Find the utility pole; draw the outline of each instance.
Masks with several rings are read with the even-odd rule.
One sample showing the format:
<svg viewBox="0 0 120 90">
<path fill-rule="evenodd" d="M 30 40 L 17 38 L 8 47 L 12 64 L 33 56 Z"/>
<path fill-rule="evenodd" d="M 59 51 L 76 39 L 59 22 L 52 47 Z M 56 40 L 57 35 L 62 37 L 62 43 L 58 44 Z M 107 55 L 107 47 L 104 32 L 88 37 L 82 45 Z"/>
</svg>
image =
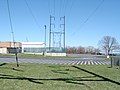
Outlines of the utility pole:
<svg viewBox="0 0 120 90">
<path fill-rule="evenodd" d="M 12 22 L 11 17 L 9 4 L 9 1 L 7 0 L 8 13 L 9 17 L 10 25 L 12 35 L 13 41 L 13 45 L 14 49 L 13 50 L 15 51 L 15 55 L 16 59 L 17 67 L 19 67 L 17 54 L 17 48 L 15 48 L 15 42 L 14 35 Z"/>
<path fill-rule="evenodd" d="M 45 37 L 44 35 L 45 41 L 44 40 L 45 45 L 45 49 L 44 54 L 46 51 L 46 25 L 44 25 L 45 31 Z"/>
</svg>

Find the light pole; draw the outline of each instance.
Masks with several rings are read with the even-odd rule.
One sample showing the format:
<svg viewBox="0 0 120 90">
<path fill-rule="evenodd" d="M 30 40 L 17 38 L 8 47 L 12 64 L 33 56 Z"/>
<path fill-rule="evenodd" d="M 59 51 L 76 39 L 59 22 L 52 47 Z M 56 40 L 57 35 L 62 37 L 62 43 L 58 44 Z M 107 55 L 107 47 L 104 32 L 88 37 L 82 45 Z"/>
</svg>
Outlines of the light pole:
<svg viewBox="0 0 120 90">
<path fill-rule="evenodd" d="M 44 40 L 45 45 L 45 49 L 44 54 L 46 51 L 46 25 L 44 25 L 45 30 L 45 34 L 44 38 L 45 36 L 45 42 Z"/>
</svg>

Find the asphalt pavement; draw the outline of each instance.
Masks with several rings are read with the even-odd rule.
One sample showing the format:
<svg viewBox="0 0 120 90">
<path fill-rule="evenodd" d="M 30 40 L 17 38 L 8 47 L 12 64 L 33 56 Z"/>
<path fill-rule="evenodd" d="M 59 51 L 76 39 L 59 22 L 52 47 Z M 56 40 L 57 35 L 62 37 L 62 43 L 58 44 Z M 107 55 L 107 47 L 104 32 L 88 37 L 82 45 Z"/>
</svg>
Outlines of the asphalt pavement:
<svg viewBox="0 0 120 90">
<path fill-rule="evenodd" d="M 109 65 L 110 63 L 110 61 L 100 58 L 92 57 L 88 58 L 90 57 L 84 58 L 86 57 L 82 58 L 70 58 L 66 59 L 62 58 L 55 58 L 51 59 L 53 58 L 49 59 L 45 58 L 35 59 L 22 58 L 18 58 L 19 63 L 31 63 L 46 64 L 61 65 Z M 10 58 L 0 57 L 0 63 L 16 63 L 16 61 L 14 57 Z"/>
</svg>

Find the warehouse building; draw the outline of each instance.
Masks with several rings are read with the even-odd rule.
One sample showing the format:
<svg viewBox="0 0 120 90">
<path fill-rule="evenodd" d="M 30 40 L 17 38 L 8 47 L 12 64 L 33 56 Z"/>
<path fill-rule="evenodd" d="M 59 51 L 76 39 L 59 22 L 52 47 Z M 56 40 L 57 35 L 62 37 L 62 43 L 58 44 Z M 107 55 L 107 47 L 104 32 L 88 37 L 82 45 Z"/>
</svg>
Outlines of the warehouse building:
<svg viewBox="0 0 120 90">
<path fill-rule="evenodd" d="M 66 53 L 64 52 L 63 51 L 61 48 L 57 48 L 53 47 L 50 48 L 51 50 L 50 52 L 49 48 L 50 47 L 45 47 L 45 43 L 43 42 L 13 42 L 15 43 L 11 42 L 0 42 L 0 54 L 5 54 L 14 53 L 18 52 L 16 53 L 32 54 L 38 54 L 48 56 L 66 56 Z"/>
<path fill-rule="evenodd" d="M 20 42 L 13 42 L 15 43 L 11 42 L 0 42 L 0 53 L 2 54 L 15 53 L 16 52 L 21 53 L 21 47 L 22 49 L 21 44 Z"/>
<path fill-rule="evenodd" d="M 22 42 L 22 53 L 25 53 L 36 54 L 34 53 L 39 54 L 43 54 L 43 53 L 45 50 L 45 43 L 43 42 Z"/>
</svg>

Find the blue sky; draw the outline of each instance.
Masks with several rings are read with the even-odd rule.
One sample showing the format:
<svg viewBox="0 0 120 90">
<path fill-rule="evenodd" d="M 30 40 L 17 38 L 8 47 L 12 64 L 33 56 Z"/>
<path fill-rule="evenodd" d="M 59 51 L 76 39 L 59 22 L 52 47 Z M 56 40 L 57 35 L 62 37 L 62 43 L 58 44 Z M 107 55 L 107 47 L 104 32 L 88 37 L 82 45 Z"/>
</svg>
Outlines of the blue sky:
<svg viewBox="0 0 120 90">
<path fill-rule="evenodd" d="M 50 15 L 54 15 L 56 19 L 56 31 L 59 25 L 58 20 L 59 22 L 59 17 L 63 17 L 65 14 L 66 18 L 66 46 L 93 46 L 97 47 L 99 39 L 100 41 L 103 36 L 109 35 L 116 38 L 120 44 L 120 0 L 104 0 L 104 1 L 99 8 L 95 13 L 93 13 L 94 11 L 99 4 L 100 4 L 102 0 L 26 0 L 28 4 L 31 9 L 34 16 L 36 18 L 37 24 L 36 23 L 27 6 L 24 0 L 9 0 L 11 16 L 13 25 L 13 29 L 15 37 L 15 41 L 19 41 L 22 42 L 26 41 L 26 38 L 28 38 L 28 41 L 35 42 L 35 41 L 40 42 L 44 42 L 44 25 L 47 25 L 47 43 L 49 39 L 48 37 L 49 29 L 49 19 Z M 12 41 L 9 19 L 8 15 L 7 6 L 6 0 L 0 0 L 0 41 Z M 90 16 L 87 22 L 85 23 L 84 24 L 85 20 Z M 93 14 L 90 17 L 91 14 L 92 12 Z"/>
</svg>

